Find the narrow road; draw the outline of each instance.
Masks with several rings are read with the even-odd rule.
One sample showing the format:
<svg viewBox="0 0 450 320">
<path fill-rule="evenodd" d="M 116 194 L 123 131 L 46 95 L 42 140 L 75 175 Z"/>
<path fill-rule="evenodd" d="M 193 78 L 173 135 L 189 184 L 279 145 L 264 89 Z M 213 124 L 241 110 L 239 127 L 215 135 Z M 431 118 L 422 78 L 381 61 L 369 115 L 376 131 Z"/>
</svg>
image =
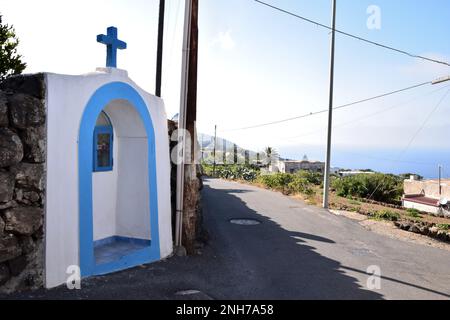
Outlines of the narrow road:
<svg viewBox="0 0 450 320">
<path fill-rule="evenodd" d="M 333 215 L 322 209 L 310 206 L 281 194 L 241 184 L 219 180 L 210 180 L 205 183 L 204 198 L 205 221 L 210 231 L 211 241 L 217 249 L 224 248 L 220 254 L 226 257 L 232 273 L 240 274 L 242 283 L 236 290 L 235 298 L 322 299 L 450 299 L 450 252 L 397 240 L 366 230 L 356 222 L 346 218 Z M 371 266 L 378 266 L 381 271 L 381 290 L 367 291 L 367 269 Z M 255 226 L 230 225 L 229 220 L 235 218 L 247 218 L 260 220 L 262 224 Z"/>
<path fill-rule="evenodd" d="M 210 239 L 199 255 L 188 257 L 173 257 L 164 261 L 101 277 L 83 279 L 81 290 L 69 290 L 64 286 L 54 289 L 1 297 L 8 299 L 209 299 L 231 299 L 235 300 L 258 299 L 450 299 L 450 252 L 394 239 L 368 231 L 355 221 L 335 215 L 278 193 L 236 183 L 219 180 L 206 180 L 203 195 L 204 223 Z M 368 266 L 378 266 L 381 272 L 381 288 L 377 290 L 367 290 Z M 256 219 L 262 223 L 258 225 L 237 225 L 229 223 L 231 219 Z"/>
</svg>

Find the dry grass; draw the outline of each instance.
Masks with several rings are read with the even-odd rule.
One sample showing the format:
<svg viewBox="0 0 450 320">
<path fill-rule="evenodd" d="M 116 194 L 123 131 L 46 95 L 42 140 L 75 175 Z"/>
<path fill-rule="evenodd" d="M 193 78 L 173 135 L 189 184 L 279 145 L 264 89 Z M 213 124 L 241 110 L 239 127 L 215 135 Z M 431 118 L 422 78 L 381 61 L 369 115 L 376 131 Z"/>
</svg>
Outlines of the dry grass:
<svg viewBox="0 0 450 320">
<path fill-rule="evenodd" d="M 450 224 L 450 219 L 421 213 L 418 217 L 413 217 L 408 213 L 406 209 L 400 209 L 392 208 L 378 204 L 365 203 L 361 201 L 349 199 L 337 196 L 333 191 L 330 195 L 330 209 L 337 210 L 343 210 L 362 214 L 366 216 L 381 211 L 386 210 L 397 213 L 401 216 L 401 220 L 407 220 L 415 222 L 422 222 L 433 223 L 439 225 Z M 323 191 L 319 186 L 314 187 L 315 194 L 313 195 L 296 194 L 290 196 L 303 201 L 310 205 L 321 206 L 323 199 Z M 235 182 L 258 187 L 264 189 L 268 189 L 265 185 L 255 182 L 252 183 L 244 180 L 239 180 Z"/>
</svg>

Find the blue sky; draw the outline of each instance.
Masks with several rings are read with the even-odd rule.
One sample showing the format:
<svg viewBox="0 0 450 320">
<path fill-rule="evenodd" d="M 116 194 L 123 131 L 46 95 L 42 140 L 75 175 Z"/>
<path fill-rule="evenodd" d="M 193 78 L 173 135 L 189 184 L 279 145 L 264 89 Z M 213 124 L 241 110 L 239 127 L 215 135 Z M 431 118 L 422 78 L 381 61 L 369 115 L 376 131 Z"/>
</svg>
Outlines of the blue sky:
<svg viewBox="0 0 450 320">
<path fill-rule="evenodd" d="M 322 159 L 326 133 L 326 115 L 318 116 L 254 130 L 234 131 L 228 130 L 312 112 L 326 108 L 328 99 L 329 37 L 328 31 L 265 7 L 251 0 L 200 0 L 198 126 L 200 131 L 212 134 L 217 123 L 220 135 L 254 151 L 270 144 L 289 157 L 300 158 L 310 149 L 313 157 Z M 96 34 L 105 32 L 108 25 L 119 27 L 119 37 L 128 42 L 129 49 L 119 53 L 119 67 L 127 69 L 134 80 L 146 90 L 153 92 L 158 0 L 134 0 L 58 1 L 0 0 L 0 8 L 6 22 L 13 23 L 22 42 L 20 50 L 28 64 L 28 72 L 45 71 L 74 74 L 89 72 L 104 64 L 105 49 L 94 41 Z M 445 85 L 427 87 L 335 112 L 334 151 L 356 150 L 370 158 L 383 149 L 384 158 L 412 161 L 420 150 L 450 149 L 450 142 L 447 137 L 450 123 L 450 95 L 424 125 L 424 121 L 446 92 Z M 450 2 L 446 0 L 338 0 L 337 27 L 344 31 L 421 55 L 450 61 Z M 450 68 L 415 59 L 338 35 L 336 46 L 335 104 L 339 105 L 412 85 L 450 74 Z M 169 117 L 176 113 L 179 107 L 181 49 L 184 1 L 167 0 L 163 93 Z M 330 24 L 331 5 L 329 0 L 266 0 L 272 4 L 326 24 Z M 381 9 L 381 30 L 367 29 L 367 7 L 374 4 Z M 429 163 L 448 161 L 445 157 L 438 159 L 430 154 Z M 334 165 L 346 165 L 340 159 L 338 154 Z M 414 136 L 415 138 L 406 152 L 402 152 Z M 361 157 L 361 168 L 365 164 Z"/>
</svg>

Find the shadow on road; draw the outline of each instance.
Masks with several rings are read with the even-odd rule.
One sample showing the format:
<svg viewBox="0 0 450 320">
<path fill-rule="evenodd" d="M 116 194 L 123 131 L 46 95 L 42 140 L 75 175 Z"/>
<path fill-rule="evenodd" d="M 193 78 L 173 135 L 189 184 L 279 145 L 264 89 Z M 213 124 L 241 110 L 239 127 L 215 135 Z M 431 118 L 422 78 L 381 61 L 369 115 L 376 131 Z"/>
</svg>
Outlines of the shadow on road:
<svg viewBox="0 0 450 320">
<path fill-rule="evenodd" d="M 365 290 L 357 284 L 356 279 L 344 274 L 340 263 L 319 254 L 306 241 L 316 241 L 332 246 L 336 245 L 332 240 L 316 235 L 288 231 L 273 221 L 251 209 L 241 198 L 253 196 L 254 191 L 235 189 L 212 189 L 207 180 L 202 193 L 205 225 L 210 235 L 210 242 L 201 250 L 199 255 L 188 257 L 173 257 L 164 261 L 104 276 L 82 280 L 81 290 L 69 290 L 64 286 L 50 290 L 43 289 L 33 292 L 21 293 L 0 297 L 0 299 L 128 299 L 194 299 L 195 296 L 179 296 L 175 293 L 182 291 L 198 290 L 201 297 L 238 300 L 257 299 L 382 299 L 380 294 Z M 261 221 L 261 225 L 253 226 L 232 225 L 229 221 L 234 218 L 252 218 Z"/>
<path fill-rule="evenodd" d="M 211 188 L 211 183 L 206 182 L 203 190 L 204 216 L 206 225 L 211 237 L 211 245 L 216 253 L 222 256 L 229 272 L 229 290 L 224 292 L 221 298 L 244 299 L 382 299 L 381 295 L 372 291 L 365 290 L 358 284 L 356 279 L 345 274 L 341 269 L 342 265 L 338 262 L 318 254 L 311 246 L 306 244 L 305 240 L 319 241 L 334 246 L 333 240 L 314 235 L 289 231 L 267 217 L 262 215 L 251 208 L 239 197 L 248 190 L 238 190 Z M 251 226 L 231 225 L 229 221 L 236 218 L 243 219 L 255 219 L 261 221 L 261 225 Z"/>
</svg>

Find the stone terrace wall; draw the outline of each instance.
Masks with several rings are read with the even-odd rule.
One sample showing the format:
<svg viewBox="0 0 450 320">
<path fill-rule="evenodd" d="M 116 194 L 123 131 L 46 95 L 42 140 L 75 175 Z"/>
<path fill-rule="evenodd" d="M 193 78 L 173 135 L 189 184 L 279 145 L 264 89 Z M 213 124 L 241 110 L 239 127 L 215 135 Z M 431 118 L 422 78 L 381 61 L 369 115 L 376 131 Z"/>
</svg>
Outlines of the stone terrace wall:
<svg viewBox="0 0 450 320">
<path fill-rule="evenodd" d="M 45 84 L 44 74 L 11 77 L 0 83 L 0 292 L 7 292 L 41 287 L 43 283 L 43 213 L 45 202 L 46 125 Z"/>
</svg>

